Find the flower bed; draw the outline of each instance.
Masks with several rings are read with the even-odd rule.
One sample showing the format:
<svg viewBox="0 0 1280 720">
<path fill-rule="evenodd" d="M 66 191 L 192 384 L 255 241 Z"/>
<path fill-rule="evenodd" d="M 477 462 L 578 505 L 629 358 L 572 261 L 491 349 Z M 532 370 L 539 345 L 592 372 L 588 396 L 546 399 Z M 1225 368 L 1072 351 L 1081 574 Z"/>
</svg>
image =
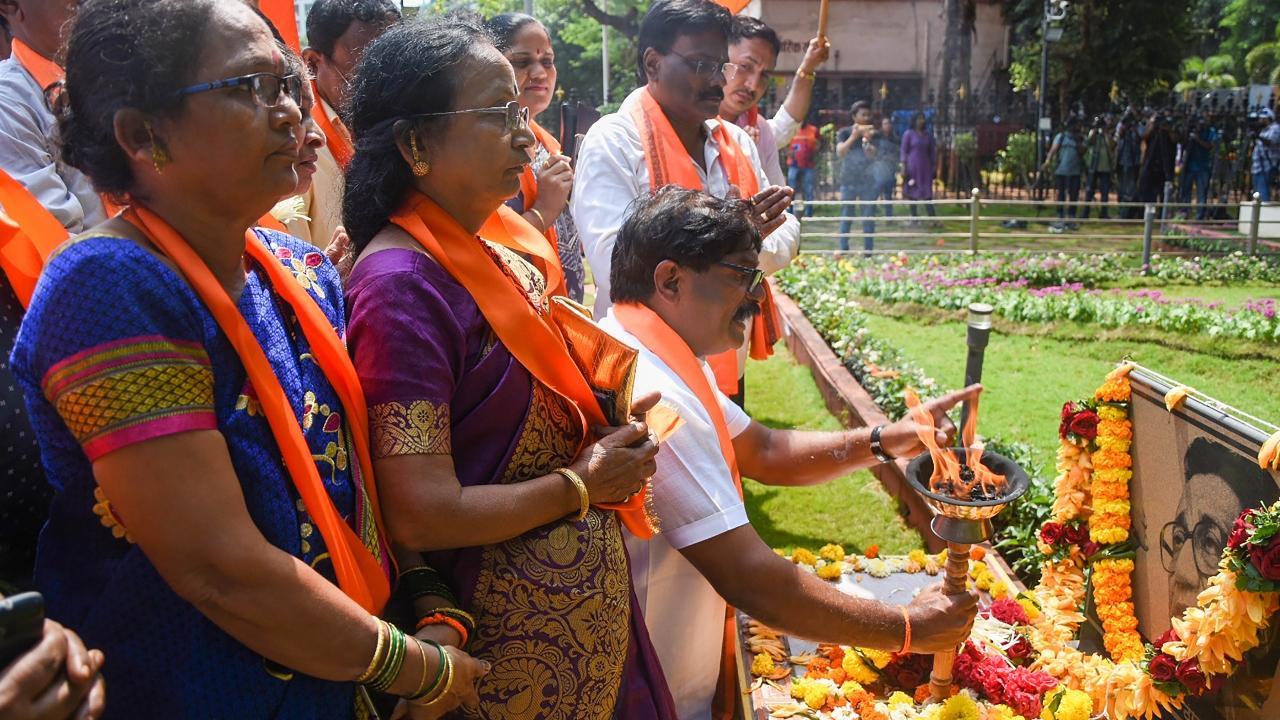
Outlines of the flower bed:
<svg viewBox="0 0 1280 720">
<path fill-rule="evenodd" d="M 965 262 L 945 262 L 936 257 L 913 258 L 899 254 L 886 262 L 805 256 L 777 276 L 781 286 L 788 293 L 817 285 L 834 304 L 860 295 L 888 304 L 909 303 L 961 311 L 974 302 L 991 303 L 997 315 L 1014 322 L 1037 323 L 1072 321 L 1107 327 L 1145 326 L 1172 333 L 1205 335 L 1280 344 L 1280 321 L 1275 317 L 1274 303 L 1249 303 L 1235 311 L 1195 299 L 1171 299 L 1156 290 L 1131 291 L 1094 289 L 1085 285 L 1112 271 L 1106 255 L 1092 261 L 1068 259 L 1056 264 L 1030 262 L 1019 268 L 1013 258 L 1004 264 L 988 259 Z M 1037 287 L 1033 282 L 1063 281 L 1073 277 L 1082 279 Z M 1193 269 L 1167 269 L 1167 274 L 1190 273 Z"/>
</svg>

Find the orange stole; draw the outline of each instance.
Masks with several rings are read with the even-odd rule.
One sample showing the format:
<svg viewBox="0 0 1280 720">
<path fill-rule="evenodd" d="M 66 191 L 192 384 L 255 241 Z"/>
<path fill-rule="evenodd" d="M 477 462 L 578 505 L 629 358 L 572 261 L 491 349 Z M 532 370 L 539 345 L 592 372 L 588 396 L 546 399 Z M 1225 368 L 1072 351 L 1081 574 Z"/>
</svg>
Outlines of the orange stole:
<svg viewBox="0 0 1280 720">
<path fill-rule="evenodd" d="M 326 137 L 327 145 L 341 169 L 345 170 L 354 153 L 350 136 L 344 127 L 340 128 L 329 115 L 327 105 L 313 80 L 312 87 L 313 96 L 316 100 L 312 113 L 314 119 Z"/>
<path fill-rule="evenodd" d="M 696 163 L 687 153 L 662 109 L 647 88 L 640 94 L 640 102 L 632 109 L 632 119 L 639 132 L 652 191 L 671 183 L 689 189 L 705 191 Z M 713 134 L 720 148 L 720 160 L 730 184 L 738 188 L 740 196 L 748 200 L 760 191 L 758 176 L 748 153 L 744 152 L 726 128 L 726 121 L 720 119 Z M 753 323 L 749 346 L 750 356 L 755 359 L 767 359 L 773 352 L 773 346 L 779 338 L 781 324 L 769 285 L 765 284 L 761 313 Z M 719 388 L 728 395 L 735 395 L 739 389 L 737 350 L 730 350 L 708 358 Z"/>
<path fill-rule="evenodd" d="M 544 234 L 552 250 L 551 256 L 554 260 L 554 269 L 549 265 L 543 269 L 548 285 L 548 295 L 568 296 L 567 287 L 558 253 L 558 236 L 553 224 L 546 226 Z M 534 205 L 538 196 L 538 188 L 535 174 L 531 165 L 526 165 L 521 175 L 520 185 L 526 211 Z M 531 119 L 529 126 L 537 139 L 551 154 L 559 154 L 561 147 L 559 142 L 548 132 Z"/>
<path fill-rule="evenodd" d="M 264 14 L 269 18 L 289 47 L 296 52 L 301 52 L 298 26 L 294 0 L 260 0 L 260 7 Z"/>
<path fill-rule="evenodd" d="M 369 613 L 381 613 L 390 594 L 389 572 L 359 536 L 347 525 L 328 496 L 291 404 L 258 341 L 236 305 L 199 256 L 167 222 L 144 207 L 135 206 L 126 211 L 125 219 L 139 229 L 160 251 L 173 261 L 220 325 L 244 365 L 296 489 L 324 539 L 341 589 Z M 333 386 L 347 413 L 362 484 L 378 528 L 382 527 L 370 449 L 367 407 L 354 367 L 344 345 L 316 303 L 250 229 L 245 232 L 246 253 L 262 267 L 275 291 L 290 305 L 318 363 Z M 386 547 L 379 531 L 374 541 L 382 552 Z"/>
<path fill-rule="evenodd" d="M 24 307 L 28 304 L 46 260 L 57 247 L 69 237 L 68 231 L 25 187 L 0 169 L 0 216 L 6 227 L 0 231 L 0 266 Z"/>
<path fill-rule="evenodd" d="M 51 87 L 64 80 L 65 76 L 65 71 L 53 61 L 41 55 L 19 39 L 13 39 L 11 45 L 12 53 L 26 70 L 36 81 L 42 91 L 48 91 Z"/>
<path fill-rule="evenodd" d="M 425 194 L 415 191 L 390 220 L 410 235 L 456 280 L 467 289 L 496 335 L 516 360 L 540 382 L 570 402 L 577 410 L 585 444 L 592 435 L 592 427 L 608 424 L 586 379 L 570 355 L 563 337 L 547 316 L 532 305 L 522 289 L 513 282 L 485 248 L 480 238 L 467 232 L 445 211 Z M 509 248 L 546 248 L 545 238 L 509 208 L 502 205 L 480 230 L 490 240 Z M 617 511 L 622 522 L 637 537 L 648 540 L 654 533 L 643 509 L 647 493 L 643 492 L 624 503 L 597 503 L 598 507 Z"/>
<path fill-rule="evenodd" d="M 680 379 L 693 392 L 711 420 L 722 454 L 734 480 L 740 499 L 743 495 L 742 484 L 735 453 L 721 406 L 699 365 L 696 357 L 685 341 L 648 307 L 640 304 L 626 303 L 613 306 L 613 311 L 620 324 L 673 370 Z M 727 606 L 722 646 L 721 668 L 713 701 L 713 717 L 723 720 L 733 717 L 736 680 L 736 640 L 734 608 Z"/>
</svg>

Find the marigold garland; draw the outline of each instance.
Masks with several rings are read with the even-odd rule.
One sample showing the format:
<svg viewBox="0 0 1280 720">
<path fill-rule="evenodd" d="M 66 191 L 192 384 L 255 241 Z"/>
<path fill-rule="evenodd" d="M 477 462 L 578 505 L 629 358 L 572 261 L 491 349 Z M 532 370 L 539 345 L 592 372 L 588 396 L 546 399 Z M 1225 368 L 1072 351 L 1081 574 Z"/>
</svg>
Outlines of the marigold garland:
<svg viewBox="0 0 1280 720">
<path fill-rule="evenodd" d="M 1259 565 L 1273 547 L 1280 558 L 1280 504 L 1241 515 L 1224 554 L 1220 569 L 1197 599 L 1197 604 L 1172 621 L 1172 630 L 1152 645 L 1142 644 L 1132 601 L 1133 562 L 1123 551 L 1129 538 L 1132 423 L 1129 418 L 1130 364 L 1114 370 L 1094 395 L 1093 402 L 1064 407 L 1052 516 L 1041 532 L 1041 549 L 1049 556 L 1042 565 L 1042 580 L 1032 594 L 1039 613 L 1030 616 L 1032 644 L 1037 654 L 1032 667 L 1055 676 L 1067 690 L 1087 693 L 1093 706 L 1114 720 L 1151 718 L 1182 705 L 1186 696 L 1213 690 L 1260 641 L 1260 634 L 1280 607 L 1280 566 Z M 1082 610 L 1086 593 L 1086 567 L 1090 567 L 1093 600 L 1104 629 L 1104 645 L 1110 658 L 1080 652 L 1071 645 L 1084 618 Z M 1088 542 L 1073 542 L 1073 532 L 1083 520 L 1088 524 Z M 1082 699 L 1064 700 L 1074 717 Z M 1094 431 L 1092 440 L 1076 430 Z M 1096 418 L 1078 416 L 1096 410 Z"/>
</svg>

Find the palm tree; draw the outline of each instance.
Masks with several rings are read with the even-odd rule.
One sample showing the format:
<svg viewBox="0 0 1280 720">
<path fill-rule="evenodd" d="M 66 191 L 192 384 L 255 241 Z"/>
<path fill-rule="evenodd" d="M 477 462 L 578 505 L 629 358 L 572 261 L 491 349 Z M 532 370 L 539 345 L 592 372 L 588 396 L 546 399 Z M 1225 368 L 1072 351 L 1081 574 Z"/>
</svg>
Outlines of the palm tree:
<svg viewBox="0 0 1280 720">
<path fill-rule="evenodd" d="M 1182 80 L 1175 85 L 1174 90 L 1179 93 L 1194 90 L 1219 89 L 1237 87 L 1238 83 L 1233 73 L 1234 63 L 1230 55 L 1221 54 L 1203 58 L 1196 56 L 1189 57 L 1184 60 L 1181 67 Z"/>
<path fill-rule="evenodd" d="M 1275 35 L 1276 40 L 1257 45 L 1248 52 L 1245 58 L 1245 66 L 1248 77 L 1251 82 L 1275 85 L 1280 83 L 1280 23 L 1277 23 Z"/>
</svg>

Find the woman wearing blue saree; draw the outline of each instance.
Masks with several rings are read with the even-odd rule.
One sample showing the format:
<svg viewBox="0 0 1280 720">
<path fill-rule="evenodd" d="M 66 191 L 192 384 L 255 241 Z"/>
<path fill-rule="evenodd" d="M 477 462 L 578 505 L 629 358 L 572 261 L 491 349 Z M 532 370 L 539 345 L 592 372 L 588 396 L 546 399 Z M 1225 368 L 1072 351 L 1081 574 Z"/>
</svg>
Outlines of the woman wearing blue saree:
<svg viewBox="0 0 1280 720">
<path fill-rule="evenodd" d="M 250 228 L 278 199 L 294 190 L 301 132 L 300 79 L 291 72 L 266 23 L 246 4 L 213 0 L 87 0 L 78 11 L 66 52 L 68 109 L 60 124 L 66 161 L 92 177 L 97 190 L 128 200 L 128 210 L 66 243 L 48 263 L 13 351 L 13 366 L 25 392 L 55 498 L 37 553 L 36 581 L 52 615 L 106 653 L 107 717 L 348 718 L 357 714 L 357 683 L 411 700 L 407 712 L 428 718 L 474 699 L 474 678 L 486 668 L 458 650 L 409 637 L 375 617 L 388 597 L 391 565 L 378 527 L 362 393 L 340 339 L 344 328 L 342 292 L 335 270 L 315 248 L 284 234 Z"/>
</svg>

